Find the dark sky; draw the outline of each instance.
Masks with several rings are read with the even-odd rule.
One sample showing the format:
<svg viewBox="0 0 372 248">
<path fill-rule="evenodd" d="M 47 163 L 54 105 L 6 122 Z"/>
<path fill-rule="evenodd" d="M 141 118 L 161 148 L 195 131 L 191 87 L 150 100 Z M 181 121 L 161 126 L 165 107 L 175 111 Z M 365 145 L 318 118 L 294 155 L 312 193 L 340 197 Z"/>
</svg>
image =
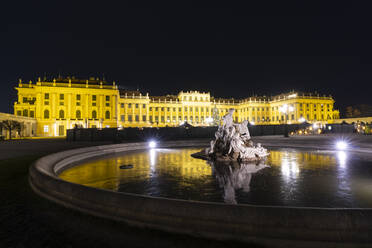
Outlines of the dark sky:
<svg viewBox="0 0 372 248">
<path fill-rule="evenodd" d="M 296 1 L 283 5 L 283 1 L 256 1 L 263 4 L 249 5 L 227 5 L 228 1 L 204 5 L 196 1 L 174 1 L 178 4 L 163 4 L 153 1 L 148 4 L 141 1 L 120 1 L 115 5 L 106 0 L 95 4 L 88 1 L 69 3 L 62 1 L 39 2 L 35 1 L 14 1 L 12 5 L 1 5 L 0 73 L 0 112 L 12 112 L 16 93 L 13 89 L 20 77 L 25 81 L 34 80 L 39 76 L 74 76 L 84 78 L 91 76 L 100 77 L 104 74 L 107 80 L 114 80 L 123 86 L 137 88 L 152 95 L 175 94 L 181 90 L 191 90 L 210 91 L 215 97 L 247 97 L 253 95 L 273 95 L 294 89 L 307 92 L 316 91 L 334 96 L 339 107 L 361 103 L 372 104 L 372 47 L 371 16 L 369 6 L 356 5 L 353 0 L 344 4 L 340 1 L 326 5 L 324 1 Z"/>
</svg>

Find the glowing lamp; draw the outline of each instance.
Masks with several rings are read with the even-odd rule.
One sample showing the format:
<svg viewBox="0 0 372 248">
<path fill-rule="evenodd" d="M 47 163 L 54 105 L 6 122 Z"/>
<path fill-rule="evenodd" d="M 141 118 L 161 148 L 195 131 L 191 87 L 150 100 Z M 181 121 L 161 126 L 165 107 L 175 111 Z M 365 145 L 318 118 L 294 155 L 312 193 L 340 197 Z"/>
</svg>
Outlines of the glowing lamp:
<svg viewBox="0 0 372 248">
<path fill-rule="evenodd" d="M 150 141 L 148 144 L 149 148 L 155 148 L 156 146 L 157 145 L 155 141 Z"/>
<path fill-rule="evenodd" d="M 336 144 L 336 148 L 339 150 L 345 150 L 347 148 L 348 144 L 344 141 L 338 141 Z"/>
</svg>

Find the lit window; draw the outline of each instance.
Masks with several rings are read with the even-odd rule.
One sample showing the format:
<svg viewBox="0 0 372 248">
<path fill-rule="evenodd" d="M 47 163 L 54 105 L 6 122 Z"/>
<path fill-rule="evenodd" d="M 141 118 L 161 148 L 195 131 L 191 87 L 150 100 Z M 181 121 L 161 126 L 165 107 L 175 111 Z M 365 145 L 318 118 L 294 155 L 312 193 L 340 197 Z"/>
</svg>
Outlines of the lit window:
<svg viewBox="0 0 372 248">
<path fill-rule="evenodd" d="M 48 125 L 44 125 L 44 129 L 43 127 L 44 131 L 44 133 L 48 133 L 49 131 L 49 126 Z"/>
</svg>

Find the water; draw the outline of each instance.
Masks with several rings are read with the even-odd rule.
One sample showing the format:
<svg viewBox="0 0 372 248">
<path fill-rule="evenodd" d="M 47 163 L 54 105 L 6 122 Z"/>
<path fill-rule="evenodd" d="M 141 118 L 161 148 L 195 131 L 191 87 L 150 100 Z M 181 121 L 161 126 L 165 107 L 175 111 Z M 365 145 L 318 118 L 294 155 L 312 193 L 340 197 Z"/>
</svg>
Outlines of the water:
<svg viewBox="0 0 372 248">
<path fill-rule="evenodd" d="M 289 149 L 270 149 L 270 155 L 265 163 L 257 164 L 240 164 L 236 163 L 226 164 L 216 164 L 191 157 L 191 154 L 200 151 L 200 148 L 184 148 L 182 149 L 155 149 L 145 150 L 115 157 L 110 157 L 86 162 L 63 172 L 60 176 L 65 180 L 93 187 L 123 192 L 127 192 L 152 196 L 201 201 L 222 202 L 233 204 L 243 204 L 313 207 L 372 207 L 372 163 L 363 160 L 353 153 L 341 152 Z M 133 165 L 128 167 L 121 165 Z"/>
</svg>

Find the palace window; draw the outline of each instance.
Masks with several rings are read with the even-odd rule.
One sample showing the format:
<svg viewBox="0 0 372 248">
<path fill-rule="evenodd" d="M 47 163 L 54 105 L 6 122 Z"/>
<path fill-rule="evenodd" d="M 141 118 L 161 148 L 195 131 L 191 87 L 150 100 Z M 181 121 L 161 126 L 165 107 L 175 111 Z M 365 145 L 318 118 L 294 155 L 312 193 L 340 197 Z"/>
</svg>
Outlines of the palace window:
<svg viewBox="0 0 372 248">
<path fill-rule="evenodd" d="M 59 118 L 62 119 L 64 118 L 64 112 L 65 111 L 61 110 L 59 112 Z"/>
<path fill-rule="evenodd" d="M 161 111 L 164 111 L 164 107 L 161 107 Z"/>
<path fill-rule="evenodd" d="M 152 107 L 149 107 L 149 111 L 152 111 Z"/>
<path fill-rule="evenodd" d="M 106 111 L 105 114 L 105 119 L 110 119 L 110 111 Z"/>
<path fill-rule="evenodd" d="M 43 129 L 44 133 L 48 133 L 49 131 L 49 126 L 48 125 L 44 125 Z"/>
<path fill-rule="evenodd" d="M 135 108 L 138 108 L 139 106 L 139 104 L 135 104 Z"/>
<path fill-rule="evenodd" d="M 165 122 L 164 116 L 161 116 L 161 122 Z"/>
<path fill-rule="evenodd" d="M 158 111 L 158 107 L 155 107 L 155 111 Z"/>
<path fill-rule="evenodd" d="M 132 108 L 132 104 L 130 102 L 128 105 L 128 108 Z"/>
<path fill-rule="evenodd" d="M 44 119 L 49 119 L 49 110 L 44 110 Z"/>
<path fill-rule="evenodd" d="M 96 97 L 97 99 L 96 95 L 92 95 L 92 101 L 96 101 Z"/>
<path fill-rule="evenodd" d="M 137 114 L 135 117 L 135 121 L 138 122 L 139 122 L 139 116 Z"/>
<path fill-rule="evenodd" d="M 92 117 L 93 119 L 97 119 L 97 113 L 94 109 L 92 112 Z"/>
<path fill-rule="evenodd" d="M 131 122 L 132 122 L 132 115 L 128 115 L 128 121 Z"/>
<path fill-rule="evenodd" d="M 44 99 L 47 100 L 49 100 L 49 93 L 45 93 L 44 95 Z"/>
<path fill-rule="evenodd" d="M 187 107 L 186 108 L 185 106 L 184 111 L 187 112 Z"/>
<path fill-rule="evenodd" d="M 81 100 L 81 96 L 82 95 L 78 94 L 76 96 L 76 101 L 80 101 Z"/>
<path fill-rule="evenodd" d="M 24 110 L 23 111 L 23 116 L 29 117 L 28 116 L 28 110 L 26 109 Z"/>
<path fill-rule="evenodd" d="M 124 108 L 124 103 L 121 103 L 120 107 L 121 105 L 121 108 Z"/>
<path fill-rule="evenodd" d="M 82 111 L 78 110 L 76 112 L 76 119 L 81 119 L 81 112 Z"/>
<path fill-rule="evenodd" d="M 182 110 L 182 108 L 178 108 L 180 109 L 177 111 L 181 112 Z"/>
<path fill-rule="evenodd" d="M 158 116 L 155 116 L 155 122 L 158 122 L 159 120 Z"/>
<path fill-rule="evenodd" d="M 59 97 L 60 100 L 64 100 L 64 94 L 60 94 Z"/>
<path fill-rule="evenodd" d="M 292 114 L 291 117 L 292 120 L 294 120 L 294 114 Z"/>
<path fill-rule="evenodd" d="M 105 97 L 106 101 L 110 101 L 110 96 L 107 96 Z"/>
<path fill-rule="evenodd" d="M 30 111 L 30 117 L 34 118 L 34 111 Z"/>
<path fill-rule="evenodd" d="M 141 107 L 146 108 L 146 104 L 142 104 L 144 105 Z"/>
<path fill-rule="evenodd" d="M 197 108 L 196 106 L 195 111 L 198 112 L 198 107 Z"/>
<path fill-rule="evenodd" d="M 153 123 L 153 116 L 148 117 L 150 118 L 150 123 Z"/>
<path fill-rule="evenodd" d="M 17 113 L 18 116 L 21 116 L 22 115 L 22 111 L 20 110 L 18 110 Z"/>
<path fill-rule="evenodd" d="M 142 117 L 142 121 L 145 122 L 146 120 L 146 115 L 143 115 Z"/>
<path fill-rule="evenodd" d="M 176 108 L 173 108 L 173 112 L 176 112 Z"/>
<path fill-rule="evenodd" d="M 169 106 L 167 109 L 168 113 L 170 110 Z"/>
</svg>

